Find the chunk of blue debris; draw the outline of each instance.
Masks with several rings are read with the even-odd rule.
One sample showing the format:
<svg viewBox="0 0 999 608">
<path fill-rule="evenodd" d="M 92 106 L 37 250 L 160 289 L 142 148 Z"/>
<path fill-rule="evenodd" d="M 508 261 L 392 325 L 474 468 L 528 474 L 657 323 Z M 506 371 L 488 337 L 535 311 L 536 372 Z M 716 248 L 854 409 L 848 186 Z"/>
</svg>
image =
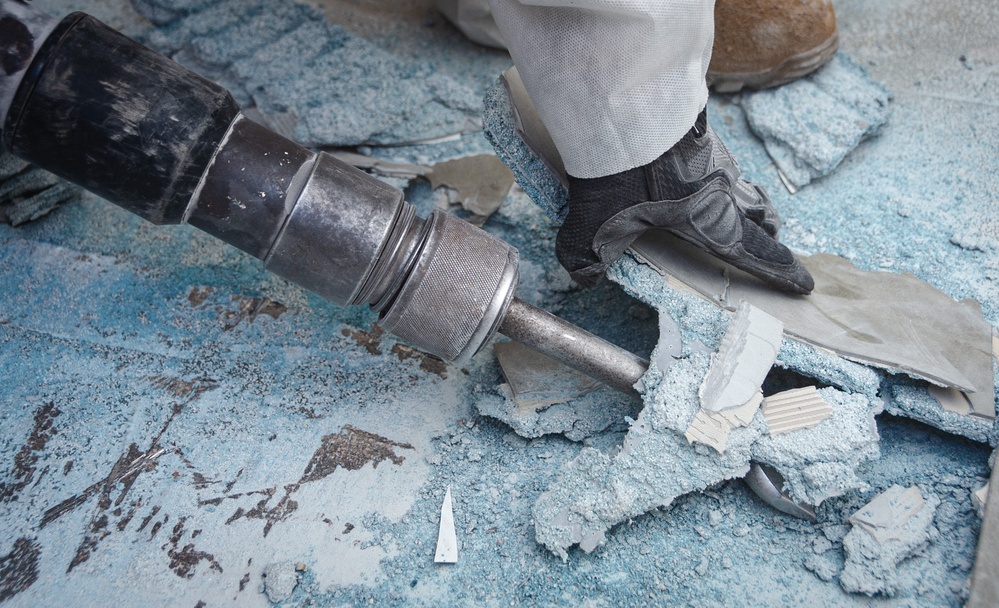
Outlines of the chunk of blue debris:
<svg viewBox="0 0 999 608">
<path fill-rule="evenodd" d="M 872 79 L 865 68 L 840 52 L 825 66 L 811 75 L 781 87 L 744 94 L 742 104 L 752 131 L 763 140 L 767 152 L 773 159 L 785 182 L 799 188 L 831 172 L 864 139 L 878 134 L 889 119 L 891 93 L 885 85 Z"/>
<path fill-rule="evenodd" d="M 201 0 L 132 0 L 136 10 L 160 26 L 146 35 L 144 42 L 182 64 L 228 87 L 242 107 L 256 107 L 266 124 L 294 134 L 296 140 L 307 145 L 330 146 L 409 143 L 480 131 L 481 98 L 471 87 L 438 72 L 432 64 L 396 56 L 330 22 L 314 6 L 278 0 L 220 0 L 212 3 Z"/>
</svg>

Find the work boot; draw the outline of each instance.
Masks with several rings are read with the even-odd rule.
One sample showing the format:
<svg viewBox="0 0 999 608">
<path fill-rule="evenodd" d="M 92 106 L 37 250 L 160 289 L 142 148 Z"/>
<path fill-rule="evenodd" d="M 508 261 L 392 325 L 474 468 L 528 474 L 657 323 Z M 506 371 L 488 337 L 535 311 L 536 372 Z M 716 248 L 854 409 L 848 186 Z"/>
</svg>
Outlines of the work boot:
<svg viewBox="0 0 999 608">
<path fill-rule="evenodd" d="M 596 285 L 609 267 L 648 228 L 661 228 L 724 261 L 786 291 L 807 295 L 814 288 L 812 277 L 788 249 L 776 240 L 780 220 L 764 190 L 741 179 L 737 162 L 707 123 L 706 114 L 703 110 L 692 128 L 676 145 L 650 164 L 605 177 L 581 179 L 569 176 L 569 212 L 556 238 L 556 256 L 577 283 L 585 287 Z"/>
<path fill-rule="evenodd" d="M 756 89 L 780 85 L 810 73 L 827 62 L 835 53 L 838 47 L 838 36 L 834 10 L 830 0 L 715 0 L 715 34 L 708 79 L 714 89 L 721 93 L 738 91 L 745 87 Z"/>
</svg>

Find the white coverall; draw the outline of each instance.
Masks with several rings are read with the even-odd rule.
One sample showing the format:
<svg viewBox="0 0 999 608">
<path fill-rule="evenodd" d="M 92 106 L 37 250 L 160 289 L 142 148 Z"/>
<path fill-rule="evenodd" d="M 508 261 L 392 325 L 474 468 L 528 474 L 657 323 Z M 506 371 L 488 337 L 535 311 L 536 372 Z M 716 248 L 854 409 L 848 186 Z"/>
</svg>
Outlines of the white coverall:
<svg viewBox="0 0 999 608">
<path fill-rule="evenodd" d="M 707 100 L 706 74 L 710 58 L 714 29 L 714 0 L 489 0 L 493 15 L 527 89 L 559 151 L 568 173 L 577 178 L 602 177 L 648 164 L 677 143 L 691 127 Z"/>
</svg>

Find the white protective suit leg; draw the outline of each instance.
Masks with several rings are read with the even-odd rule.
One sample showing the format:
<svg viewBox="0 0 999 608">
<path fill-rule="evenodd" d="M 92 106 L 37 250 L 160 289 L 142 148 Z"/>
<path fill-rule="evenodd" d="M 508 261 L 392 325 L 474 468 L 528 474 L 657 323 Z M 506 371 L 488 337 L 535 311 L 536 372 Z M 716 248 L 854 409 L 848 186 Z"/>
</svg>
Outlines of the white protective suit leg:
<svg viewBox="0 0 999 608">
<path fill-rule="evenodd" d="M 580 178 L 602 177 L 646 165 L 677 143 L 688 131 L 707 102 L 706 74 L 710 59 L 714 28 L 714 0 L 490 0 L 493 15 L 527 89 L 554 141 L 570 175 Z"/>
</svg>

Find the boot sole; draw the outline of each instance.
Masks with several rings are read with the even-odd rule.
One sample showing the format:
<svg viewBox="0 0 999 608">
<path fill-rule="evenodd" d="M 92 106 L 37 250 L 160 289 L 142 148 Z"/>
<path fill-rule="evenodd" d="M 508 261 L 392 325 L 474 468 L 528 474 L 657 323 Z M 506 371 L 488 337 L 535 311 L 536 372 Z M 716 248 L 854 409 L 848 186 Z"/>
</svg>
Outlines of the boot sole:
<svg viewBox="0 0 999 608">
<path fill-rule="evenodd" d="M 759 89 L 778 86 L 809 74 L 828 62 L 837 51 L 839 42 L 838 30 L 819 46 L 791 57 L 775 67 L 755 72 L 723 73 L 708 71 L 708 83 L 716 93 L 736 93 L 744 88 Z"/>
</svg>

